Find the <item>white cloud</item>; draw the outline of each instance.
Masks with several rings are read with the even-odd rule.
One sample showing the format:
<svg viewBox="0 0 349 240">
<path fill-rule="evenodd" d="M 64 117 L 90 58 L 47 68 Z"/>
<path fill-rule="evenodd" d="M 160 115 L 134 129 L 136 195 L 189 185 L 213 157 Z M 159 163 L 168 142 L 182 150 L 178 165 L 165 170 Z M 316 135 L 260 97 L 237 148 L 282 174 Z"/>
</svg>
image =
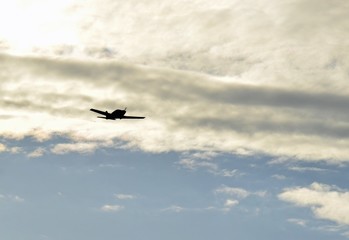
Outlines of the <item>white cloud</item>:
<svg viewBox="0 0 349 240">
<path fill-rule="evenodd" d="M 7 148 L 6 145 L 0 143 L 0 152 L 5 152 Z"/>
<path fill-rule="evenodd" d="M 232 209 L 233 207 L 237 206 L 240 202 L 238 200 L 234 199 L 226 199 L 224 202 L 223 206 L 220 208 L 213 208 L 216 210 L 220 211 L 224 213 L 229 213 Z"/>
<path fill-rule="evenodd" d="M 105 205 L 101 207 L 100 210 L 104 212 L 118 212 L 124 209 L 124 206 L 118 205 Z"/>
<path fill-rule="evenodd" d="M 267 192 L 265 191 L 260 191 L 254 192 L 248 191 L 242 188 L 229 187 L 224 185 L 222 185 L 222 186 L 214 190 L 214 193 L 224 200 L 223 207 L 217 209 L 226 213 L 231 212 L 232 208 L 239 204 L 244 199 L 248 197 L 255 196 L 262 198 L 266 196 Z"/>
<path fill-rule="evenodd" d="M 15 154 L 21 153 L 22 152 L 22 148 L 20 147 L 11 147 L 10 149 L 9 147 L 9 152 Z"/>
<path fill-rule="evenodd" d="M 277 174 L 275 174 L 271 176 L 273 178 L 279 180 L 285 180 L 287 177 L 283 175 Z"/>
<path fill-rule="evenodd" d="M 252 193 L 246 190 L 241 188 L 237 188 L 225 186 L 223 186 L 215 190 L 215 193 L 225 194 L 227 195 L 234 196 L 238 198 L 243 198 L 241 199 L 248 197 Z"/>
<path fill-rule="evenodd" d="M 196 160 L 197 159 L 191 159 L 186 158 L 182 159 L 177 163 L 184 167 L 193 170 L 195 170 L 199 168 L 205 168 L 209 169 L 213 171 L 215 171 L 218 169 L 218 165 L 212 162 Z"/>
<path fill-rule="evenodd" d="M 307 225 L 307 221 L 303 219 L 302 219 L 291 218 L 287 220 L 288 222 L 304 227 Z"/>
<path fill-rule="evenodd" d="M 117 168 L 121 166 L 120 164 L 99 164 L 99 167 L 102 168 Z"/>
<path fill-rule="evenodd" d="M 0 194 L 0 200 L 3 199 L 1 200 L 5 200 L 17 203 L 21 203 L 25 201 L 25 199 L 17 195 L 7 194 Z"/>
<path fill-rule="evenodd" d="M 167 208 L 162 209 L 162 211 L 168 212 L 172 212 L 179 213 L 184 211 L 185 209 L 185 208 L 175 205 L 173 205 Z"/>
<path fill-rule="evenodd" d="M 239 201 L 234 199 L 227 199 L 224 204 L 225 207 L 229 208 L 233 207 L 238 204 L 239 204 Z"/>
<path fill-rule="evenodd" d="M 87 153 L 92 153 L 98 146 L 98 144 L 96 143 L 90 143 L 92 142 L 87 143 L 81 142 L 83 143 L 74 143 L 58 144 L 54 146 L 51 150 L 52 153 L 59 154 L 65 154 L 70 152 Z"/>
<path fill-rule="evenodd" d="M 241 173 L 236 169 L 231 170 L 229 169 L 222 169 L 219 165 L 219 163 L 214 161 L 215 160 L 211 159 L 219 155 L 217 153 L 209 152 L 196 152 L 198 153 L 187 154 L 189 153 L 184 154 L 184 156 L 178 163 L 181 167 L 186 168 L 192 170 L 204 169 L 208 171 L 208 172 L 218 176 L 227 177 L 235 177 L 243 175 L 243 173 Z"/>
<path fill-rule="evenodd" d="M 320 172 L 328 171 L 330 170 L 321 168 L 315 167 L 306 167 L 292 166 L 294 167 L 289 167 L 288 169 L 293 171 L 302 172 L 311 171 L 316 172 Z"/>
<path fill-rule="evenodd" d="M 235 169 L 233 170 L 223 169 L 221 170 L 220 170 L 216 172 L 214 172 L 214 174 L 225 177 L 235 177 L 244 175 L 245 174 L 238 171 L 240 170 Z"/>
<path fill-rule="evenodd" d="M 347 90 L 341 88 L 341 84 L 345 83 L 345 69 L 348 63 L 346 40 L 348 36 L 346 18 L 348 3 L 342 0 L 336 0 L 332 3 L 325 0 L 314 1 L 286 0 L 281 2 L 276 0 L 216 1 L 205 0 L 185 1 L 181 0 L 169 1 L 151 0 L 144 4 L 134 1 L 91 0 L 87 3 L 80 0 L 70 1 L 61 1 L 54 4 L 36 0 L 26 4 L 20 1 L 12 1 L 0 10 L 0 33 L 3 43 L 10 46 L 7 51 L 19 54 L 32 53 L 81 57 L 88 56 L 95 58 L 113 58 L 118 60 L 179 69 L 185 69 L 223 76 L 238 76 L 243 82 L 263 82 L 275 84 L 279 86 L 290 82 L 301 87 L 324 89 L 328 87 L 327 82 L 342 92 Z M 19 21 L 17 16 L 30 19 L 25 22 Z"/>
<path fill-rule="evenodd" d="M 46 151 L 44 148 L 38 148 L 28 154 L 28 157 L 33 158 L 35 158 L 43 156 Z"/>
<path fill-rule="evenodd" d="M 123 200 L 131 200 L 137 198 L 133 195 L 127 194 L 114 194 L 114 196 L 116 199 Z"/>
<path fill-rule="evenodd" d="M 13 154 L 17 154 L 22 152 L 22 148 L 20 147 L 8 147 L 7 145 L 0 143 L 0 153 L 3 152 L 8 152 Z"/>
<path fill-rule="evenodd" d="M 317 218 L 325 219 L 333 221 L 339 224 L 349 225 L 349 191 L 333 186 L 328 185 L 315 182 L 308 187 L 297 187 L 285 189 L 279 196 L 281 200 L 289 202 L 301 207 L 309 207 Z"/>
</svg>

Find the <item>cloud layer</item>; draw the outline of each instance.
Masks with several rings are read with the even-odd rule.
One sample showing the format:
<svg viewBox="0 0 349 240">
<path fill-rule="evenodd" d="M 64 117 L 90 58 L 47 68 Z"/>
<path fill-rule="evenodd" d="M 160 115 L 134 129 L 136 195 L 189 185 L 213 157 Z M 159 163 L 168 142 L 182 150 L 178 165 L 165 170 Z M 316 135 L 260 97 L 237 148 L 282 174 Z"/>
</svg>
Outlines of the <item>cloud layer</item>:
<svg viewBox="0 0 349 240">
<path fill-rule="evenodd" d="M 349 62 L 347 41 L 348 37 L 346 16 L 348 5 L 347 1 L 337 0 L 333 3 L 324 0 L 316 1 L 288 0 L 283 2 L 262 0 L 234 1 L 168 1 L 150 0 L 145 4 L 134 1 L 112 1 L 108 0 L 83 2 L 78 1 L 62 1 L 51 6 L 37 0 L 28 5 L 22 1 L 13 1 L 0 10 L 2 23 L 13 23 L 10 29 L 7 24 L 0 28 L 0 51 L 7 54 L 0 55 L 1 126 L 0 133 L 3 137 L 21 138 L 25 136 L 33 136 L 41 141 L 58 134 L 71 137 L 74 141 L 69 145 L 55 146 L 50 150 L 55 153 L 63 153 L 68 151 L 89 152 L 99 147 L 135 147 L 154 152 L 199 150 L 231 152 L 241 154 L 261 153 L 307 160 L 323 160 L 336 163 L 349 160 L 349 117 L 348 76 Z M 86 110 L 92 107 L 110 110 L 126 106 L 133 113 L 147 116 L 145 121 L 118 123 L 117 127 L 110 122 L 90 121 L 94 116 Z M 31 21 L 19 21 L 15 16 L 30 17 Z M 35 55 L 39 57 L 22 57 L 26 55 Z"/>
<path fill-rule="evenodd" d="M 61 1 L 52 5 L 39 0 L 27 4 L 19 0 L 7 4 L 0 13 L 2 24 L 0 34 L 5 50 L 17 53 L 33 53 L 66 56 L 73 56 L 97 58 L 111 58 L 123 61 L 165 67 L 203 72 L 213 75 L 228 76 L 238 76 L 249 82 L 278 82 L 282 85 L 286 81 L 302 85 L 310 79 L 317 79 L 317 87 L 324 88 L 329 77 L 344 83 L 345 69 L 348 65 L 346 38 L 348 37 L 346 16 L 349 3 L 343 0 L 337 0 L 331 3 L 325 0 L 288 0 L 284 1 L 268 0 L 227 1 L 223 0 L 212 2 L 208 0 L 182 1 L 167 1 L 153 0 L 142 3 L 135 1 L 113 1 L 109 0 L 95 1 Z M 30 21 L 20 21 L 17 16 L 30 19 Z"/>
<path fill-rule="evenodd" d="M 100 147 L 112 147 L 126 142 L 128 147 L 135 147 L 154 152 L 200 150 L 234 152 L 240 154 L 262 153 L 308 160 L 347 161 L 349 154 L 348 142 L 349 131 L 348 116 L 349 97 L 329 91 L 325 92 L 309 91 L 292 88 L 281 88 L 230 82 L 223 82 L 211 76 L 187 72 L 143 67 L 110 61 L 102 62 L 57 60 L 45 58 L 27 58 L 2 55 L 0 58 L 3 63 L 0 89 L 2 97 L 1 108 L 1 136 L 13 138 L 21 138 L 25 136 L 33 136 L 39 140 L 44 140 L 55 134 L 67 136 L 78 142 L 76 146 L 72 144 L 58 145 L 51 150 L 55 153 L 63 153 L 74 149 L 79 152 L 88 152 Z M 95 119 L 95 115 L 87 110 L 92 107 L 111 111 L 116 107 L 128 106 L 130 114 L 145 115 L 147 119 L 140 121 L 109 122 Z"/>
</svg>

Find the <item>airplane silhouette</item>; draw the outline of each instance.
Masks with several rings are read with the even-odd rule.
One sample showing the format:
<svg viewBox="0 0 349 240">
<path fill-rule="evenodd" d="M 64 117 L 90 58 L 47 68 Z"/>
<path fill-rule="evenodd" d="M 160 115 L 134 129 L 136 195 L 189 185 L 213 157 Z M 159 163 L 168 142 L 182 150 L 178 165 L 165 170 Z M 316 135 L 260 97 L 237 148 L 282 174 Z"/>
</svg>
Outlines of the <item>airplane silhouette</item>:
<svg viewBox="0 0 349 240">
<path fill-rule="evenodd" d="M 123 109 L 125 110 L 118 109 L 112 112 L 113 113 L 108 113 L 108 111 L 103 111 L 91 108 L 90 111 L 92 111 L 105 116 L 104 117 L 98 116 L 96 117 L 98 118 L 102 118 L 107 120 L 126 119 L 143 119 L 146 117 L 130 116 L 125 116 L 126 110 L 127 108 Z"/>
</svg>

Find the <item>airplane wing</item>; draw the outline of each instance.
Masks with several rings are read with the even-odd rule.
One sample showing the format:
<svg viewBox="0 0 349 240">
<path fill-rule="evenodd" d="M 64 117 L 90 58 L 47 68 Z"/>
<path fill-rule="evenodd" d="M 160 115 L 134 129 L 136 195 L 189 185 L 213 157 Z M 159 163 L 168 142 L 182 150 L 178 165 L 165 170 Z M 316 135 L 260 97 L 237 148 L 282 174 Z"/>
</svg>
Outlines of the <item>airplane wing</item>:
<svg viewBox="0 0 349 240">
<path fill-rule="evenodd" d="M 145 117 L 131 116 L 123 116 L 122 119 L 144 119 Z"/>
<path fill-rule="evenodd" d="M 101 114 L 106 116 L 108 114 L 104 111 L 103 111 L 91 108 L 90 111 L 97 112 L 95 113 Z"/>
</svg>

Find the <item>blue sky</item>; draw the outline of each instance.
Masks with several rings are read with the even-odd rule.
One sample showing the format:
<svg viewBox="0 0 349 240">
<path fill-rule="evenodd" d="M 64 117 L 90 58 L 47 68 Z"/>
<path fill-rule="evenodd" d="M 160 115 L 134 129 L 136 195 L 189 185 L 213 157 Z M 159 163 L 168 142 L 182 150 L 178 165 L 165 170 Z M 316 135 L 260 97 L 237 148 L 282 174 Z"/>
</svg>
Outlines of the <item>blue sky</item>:
<svg viewBox="0 0 349 240">
<path fill-rule="evenodd" d="M 111 239 L 117 237 L 128 239 L 134 239 L 145 236 L 157 239 L 165 238 L 170 239 L 180 238 L 187 239 L 209 239 L 216 237 L 227 239 L 231 237 L 268 239 L 277 238 L 293 239 L 299 237 L 307 237 L 313 239 L 324 239 L 335 236 L 339 239 L 347 239 L 342 235 L 349 229 L 344 225 L 340 226 L 325 219 L 316 219 L 310 208 L 296 207 L 280 200 L 278 196 L 286 188 L 297 186 L 308 186 L 316 181 L 345 188 L 347 167 L 339 167 L 322 164 L 274 164 L 271 156 L 243 157 L 231 154 L 218 154 L 208 162 L 215 164 L 217 169 L 207 164 L 190 168 L 183 164 L 183 159 L 197 159 L 204 154 L 198 152 L 184 153 L 175 152 L 152 154 L 137 150 L 130 150 L 103 148 L 87 154 L 69 153 L 62 155 L 48 153 L 36 158 L 28 157 L 26 153 L 38 147 L 43 147 L 70 140 L 62 138 L 55 138 L 42 144 L 28 137 L 11 146 L 21 146 L 19 153 L 2 153 L 1 172 L 2 206 L 1 230 L 3 238 L 28 239 L 94 239 L 98 238 Z M 221 175 L 222 169 L 232 172 L 231 176 Z"/>
<path fill-rule="evenodd" d="M 340 0 L 330 2 L 323 0 L 297 0 L 197 1 L 126 1 L 66 1 L 16 0 L 3 5 L 0 11 L 0 236 L 4 239 L 52 240 L 99 239 L 233 239 L 349 239 L 349 208 L 348 163 L 349 155 L 348 40 L 347 2 Z M 144 120 L 107 121 L 97 118 L 90 108 L 112 111 L 126 108 L 129 115 L 146 116 Z"/>
</svg>

